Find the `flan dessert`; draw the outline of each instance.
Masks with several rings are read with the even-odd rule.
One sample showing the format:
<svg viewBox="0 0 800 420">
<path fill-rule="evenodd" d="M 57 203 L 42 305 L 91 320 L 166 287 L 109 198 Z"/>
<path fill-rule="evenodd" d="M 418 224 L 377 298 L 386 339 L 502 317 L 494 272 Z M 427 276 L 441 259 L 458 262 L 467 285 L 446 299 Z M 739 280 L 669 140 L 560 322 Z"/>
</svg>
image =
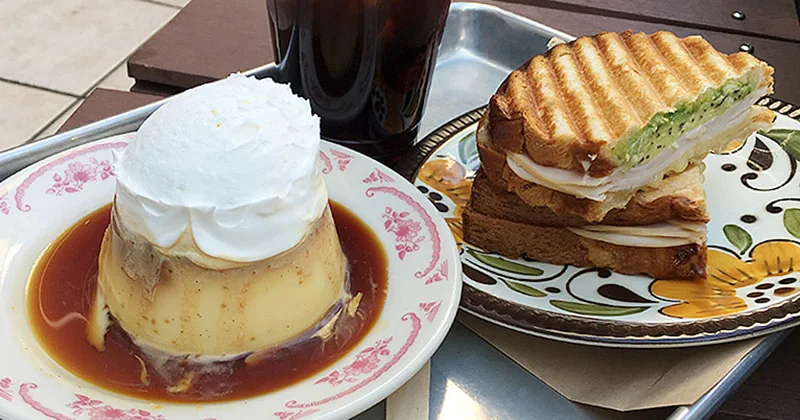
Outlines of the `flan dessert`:
<svg viewBox="0 0 800 420">
<path fill-rule="evenodd" d="M 237 75 L 184 92 L 161 107 L 145 121 L 126 150 L 115 158 L 116 185 L 111 224 L 104 235 L 99 260 L 98 286 L 87 329 L 88 340 L 99 350 L 104 349 L 104 336 L 110 322 L 118 322 L 137 345 L 171 355 L 191 355 L 225 359 L 279 346 L 326 331 L 326 326 L 338 317 L 347 303 L 347 266 L 328 203 L 328 194 L 317 163 L 320 145 L 319 123 L 307 101 L 293 95 L 288 86 Z"/>
</svg>

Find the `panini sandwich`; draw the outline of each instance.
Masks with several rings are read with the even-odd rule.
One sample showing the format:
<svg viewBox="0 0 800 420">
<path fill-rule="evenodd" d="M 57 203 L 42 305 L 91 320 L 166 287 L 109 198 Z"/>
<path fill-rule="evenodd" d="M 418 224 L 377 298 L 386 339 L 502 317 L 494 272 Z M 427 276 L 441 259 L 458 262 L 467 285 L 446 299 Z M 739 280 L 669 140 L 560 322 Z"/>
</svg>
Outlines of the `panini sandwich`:
<svg viewBox="0 0 800 420">
<path fill-rule="evenodd" d="M 603 33 L 556 46 L 512 72 L 492 98 L 476 132 L 481 163 L 463 219 L 464 237 L 469 244 L 512 258 L 527 257 L 549 263 L 610 268 L 622 274 L 646 274 L 661 278 L 704 278 L 706 274 L 706 225 L 709 219 L 703 188 L 703 157 L 772 124 L 774 116 L 770 110 L 754 105 L 759 98 L 772 92 L 772 68 L 748 53 L 722 54 L 699 36 L 680 38 L 669 32 L 646 33 Z"/>
<path fill-rule="evenodd" d="M 690 165 L 699 162 L 711 151 L 719 150 L 733 141 L 746 139 L 754 131 L 767 128 L 775 117 L 770 110 L 752 105 L 761 97 L 772 92 L 772 68 L 748 53 L 722 54 L 698 35 L 680 39 L 668 31 L 651 34 L 625 32 L 621 34 L 603 33 L 556 46 L 545 54 L 537 56 L 511 74 L 491 99 L 487 114 L 480 126 L 478 144 L 485 173 L 495 185 L 516 194 L 530 206 L 546 206 L 558 215 L 579 217 L 588 223 L 600 222 L 611 209 L 623 208 L 641 188 L 658 184 L 668 174 L 681 172 Z"/>
</svg>

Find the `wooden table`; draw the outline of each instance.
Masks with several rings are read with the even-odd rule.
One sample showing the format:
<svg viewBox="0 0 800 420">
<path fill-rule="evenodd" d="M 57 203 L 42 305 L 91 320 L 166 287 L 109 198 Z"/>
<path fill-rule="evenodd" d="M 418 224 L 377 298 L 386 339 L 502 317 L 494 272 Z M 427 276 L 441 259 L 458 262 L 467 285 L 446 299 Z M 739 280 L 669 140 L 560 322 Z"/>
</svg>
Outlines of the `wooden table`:
<svg viewBox="0 0 800 420">
<path fill-rule="evenodd" d="M 761 2 L 746 0 L 541 0 L 514 0 L 504 1 L 484 0 L 480 2 L 498 6 L 574 35 L 590 34 L 600 31 L 638 30 L 648 32 L 664 29 L 683 35 L 700 33 L 724 52 L 735 52 L 745 43 L 753 47 L 755 55 L 770 62 L 775 68 L 777 98 L 800 104 L 800 72 L 796 71 L 795 62 L 800 56 L 800 28 L 796 6 L 792 0 L 772 0 Z M 138 81 L 132 89 L 139 95 L 98 89 L 65 124 L 65 128 L 75 127 L 157 99 L 142 92 L 163 96 L 225 76 L 233 71 L 250 69 L 274 60 L 267 22 L 265 0 L 240 0 L 221 2 L 213 0 L 193 0 L 173 20 L 131 56 L 128 62 L 129 75 Z M 800 330 L 791 336 L 717 413 L 714 419 L 800 419 L 800 370 Z M 744 12 L 745 20 L 738 20 L 731 17 L 734 11 Z"/>
<path fill-rule="evenodd" d="M 800 85 L 795 61 L 800 55 L 800 27 L 794 2 L 790 0 L 771 0 L 760 2 L 739 0 L 479 0 L 479 2 L 498 6 L 577 36 L 604 31 L 623 31 L 628 29 L 649 32 L 665 29 L 680 35 L 701 34 L 723 52 L 736 52 L 745 44 L 754 48 L 755 55 L 769 62 L 776 70 L 775 79 L 779 99 L 800 104 Z M 226 76 L 233 71 L 250 69 L 274 61 L 273 49 L 268 27 L 265 0 L 238 0 L 226 2 L 223 8 L 214 0 L 193 0 L 167 25 L 134 53 L 128 60 L 128 74 L 137 80 L 134 91 L 168 94 Z M 736 20 L 731 16 L 734 11 L 744 12 L 745 20 Z"/>
</svg>

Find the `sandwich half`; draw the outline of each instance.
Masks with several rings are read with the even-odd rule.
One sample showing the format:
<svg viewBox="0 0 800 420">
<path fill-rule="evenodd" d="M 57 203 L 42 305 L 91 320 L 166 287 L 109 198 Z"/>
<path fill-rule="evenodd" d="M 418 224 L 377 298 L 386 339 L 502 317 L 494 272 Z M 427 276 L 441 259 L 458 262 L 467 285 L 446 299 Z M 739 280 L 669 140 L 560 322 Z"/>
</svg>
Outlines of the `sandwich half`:
<svg viewBox="0 0 800 420">
<path fill-rule="evenodd" d="M 770 110 L 753 105 L 759 98 L 772 92 L 772 68 L 748 53 L 721 54 L 699 35 L 680 39 L 668 31 L 651 34 L 626 32 L 621 34 L 603 33 L 556 46 L 545 54 L 537 56 L 510 74 L 493 97 L 479 133 L 479 149 L 486 174 L 496 184 L 514 192 L 531 205 L 545 205 L 558 214 L 580 217 L 588 222 L 599 222 L 613 209 L 624 207 L 639 189 L 659 183 L 667 174 L 679 172 L 733 141 L 745 139 L 756 130 L 768 128 L 775 117 Z"/>
<path fill-rule="evenodd" d="M 702 164 L 690 166 L 682 173 L 667 177 L 658 185 L 638 191 L 625 208 L 612 210 L 600 222 L 591 224 L 576 216 L 560 217 L 545 205 L 529 205 L 518 196 L 495 185 L 483 171 L 479 172 L 474 181 L 470 200 L 463 214 L 463 231 L 466 242 L 489 252 L 494 252 L 509 258 L 525 257 L 548 263 L 593 267 L 606 267 L 623 274 L 646 274 L 659 278 L 704 278 L 706 274 L 706 224 L 709 218 L 703 188 Z"/>
</svg>

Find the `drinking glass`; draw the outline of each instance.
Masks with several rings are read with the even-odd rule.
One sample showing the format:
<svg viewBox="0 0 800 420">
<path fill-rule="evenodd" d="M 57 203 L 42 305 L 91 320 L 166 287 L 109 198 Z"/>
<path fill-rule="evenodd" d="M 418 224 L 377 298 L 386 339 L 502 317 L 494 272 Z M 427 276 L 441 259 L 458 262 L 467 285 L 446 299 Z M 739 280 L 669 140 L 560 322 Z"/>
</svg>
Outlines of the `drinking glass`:
<svg viewBox="0 0 800 420">
<path fill-rule="evenodd" d="M 290 83 L 294 92 L 310 101 L 313 112 L 320 117 L 323 138 L 345 145 L 387 163 L 394 163 L 412 146 L 417 136 L 443 31 L 451 0 L 267 0 L 270 27 L 279 69 L 279 81 Z"/>
</svg>

